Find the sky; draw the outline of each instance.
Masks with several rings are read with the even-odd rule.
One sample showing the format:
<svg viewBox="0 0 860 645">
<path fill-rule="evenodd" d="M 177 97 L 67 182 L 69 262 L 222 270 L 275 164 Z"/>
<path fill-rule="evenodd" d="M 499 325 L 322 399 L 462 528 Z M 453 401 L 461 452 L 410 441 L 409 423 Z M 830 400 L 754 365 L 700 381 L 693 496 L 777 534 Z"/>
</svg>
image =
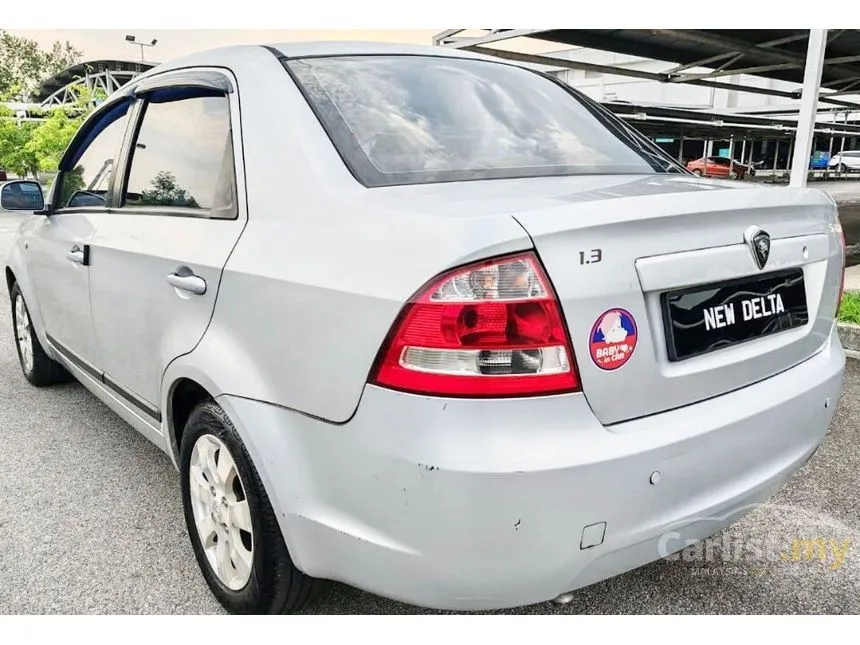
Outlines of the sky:
<svg viewBox="0 0 860 645">
<path fill-rule="evenodd" d="M 14 34 L 36 40 L 44 48 L 49 48 L 55 40 L 68 41 L 83 52 L 85 60 L 105 59 L 140 60 L 140 47 L 125 42 L 125 34 L 135 35 L 139 41 L 149 42 L 154 38 L 158 40 L 157 46 L 144 48 L 145 60 L 152 62 L 164 62 L 186 54 L 216 47 L 237 44 L 260 44 L 293 41 L 320 40 L 366 40 L 431 45 L 433 35 L 442 31 L 443 27 L 438 29 L 389 29 L 315 30 L 305 29 L 283 30 L 163 29 L 71 29 L 37 30 L 18 29 L 10 30 Z M 519 40 L 503 43 L 506 48 L 535 52 L 550 51 L 554 46 L 536 41 Z M 477 35 L 482 32 L 473 30 L 463 35 Z"/>
</svg>

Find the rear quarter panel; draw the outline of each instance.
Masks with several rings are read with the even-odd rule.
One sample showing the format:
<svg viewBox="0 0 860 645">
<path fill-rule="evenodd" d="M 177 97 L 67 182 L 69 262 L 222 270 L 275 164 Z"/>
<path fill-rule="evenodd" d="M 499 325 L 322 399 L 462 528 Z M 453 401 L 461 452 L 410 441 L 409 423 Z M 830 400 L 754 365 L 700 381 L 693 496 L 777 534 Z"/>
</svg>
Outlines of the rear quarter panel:
<svg viewBox="0 0 860 645">
<path fill-rule="evenodd" d="M 296 86 L 276 58 L 261 48 L 261 55 L 246 65 L 232 65 L 242 89 L 242 116 L 249 222 L 225 268 L 211 325 L 193 354 L 194 365 L 216 385 L 214 394 L 228 394 L 270 402 L 337 423 L 347 421 L 355 411 L 375 357 L 405 301 L 428 280 L 447 268 L 494 255 L 532 248 L 530 238 L 511 216 L 485 216 L 448 218 L 412 212 L 407 199 L 394 206 L 375 197 L 384 189 L 365 190 L 351 175 Z"/>
</svg>

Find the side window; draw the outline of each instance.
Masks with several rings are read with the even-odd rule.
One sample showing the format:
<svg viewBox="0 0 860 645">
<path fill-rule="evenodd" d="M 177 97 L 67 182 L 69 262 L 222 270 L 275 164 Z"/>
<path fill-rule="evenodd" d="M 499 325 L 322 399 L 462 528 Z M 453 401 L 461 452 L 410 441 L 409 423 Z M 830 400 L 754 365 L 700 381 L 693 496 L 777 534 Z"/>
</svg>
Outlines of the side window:
<svg viewBox="0 0 860 645">
<path fill-rule="evenodd" d="M 108 109 L 87 127 L 87 132 L 70 158 L 63 164 L 69 169 L 64 169 L 59 178 L 60 183 L 57 204 L 57 208 L 81 206 L 101 206 L 105 204 L 106 195 L 114 168 L 114 157 L 117 153 L 125 131 L 130 102 L 124 101 Z"/>
<path fill-rule="evenodd" d="M 192 215 L 219 218 L 232 218 L 236 217 L 235 196 L 235 173 L 228 96 L 206 90 L 183 90 L 171 89 L 158 91 L 148 96 L 141 122 L 134 144 L 123 199 L 123 206 L 158 207 L 193 209 Z"/>
</svg>

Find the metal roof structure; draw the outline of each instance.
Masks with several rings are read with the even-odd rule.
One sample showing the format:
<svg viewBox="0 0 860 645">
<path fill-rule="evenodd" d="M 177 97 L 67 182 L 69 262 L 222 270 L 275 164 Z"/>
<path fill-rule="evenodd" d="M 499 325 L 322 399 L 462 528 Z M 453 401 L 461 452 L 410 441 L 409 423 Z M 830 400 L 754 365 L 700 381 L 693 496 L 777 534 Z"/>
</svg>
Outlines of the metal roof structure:
<svg viewBox="0 0 860 645">
<path fill-rule="evenodd" d="M 448 29 L 433 37 L 434 44 L 481 53 L 518 62 L 570 68 L 622 76 L 635 77 L 662 83 L 685 83 L 735 91 L 758 93 L 800 100 L 793 150 L 791 185 L 802 186 L 806 185 L 808 161 L 817 127 L 816 120 L 819 102 L 849 108 L 860 108 L 860 104 L 841 100 L 840 96 L 860 93 L 860 31 L 849 29 L 767 30 L 590 29 L 586 30 L 491 29 L 477 38 L 458 36 L 466 29 Z M 485 45 L 520 37 L 535 38 L 568 46 L 590 48 L 665 62 L 670 66 L 664 72 L 655 72 L 485 47 Z M 744 74 L 802 84 L 798 90 L 784 90 L 722 82 L 719 78 Z M 693 68 L 706 68 L 706 72 L 693 72 Z"/>
<path fill-rule="evenodd" d="M 764 117 L 756 117 L 739 114 L 723 114 L 718 112 L 636 104 L 625 102 L 603 102 L 603 106 L 648 136 L 684 135 L 688 138 L 715 139 L 727 139 L 731 137 L 738 139 L 791 139 L 795 137 L 797 126 L 795 122 Z M 821 137 L 860 137 L 860 125 L 825 122 L 815 122 L 814 135 Z"/>
<path fill-rule="evenodd" d="M 36 99 L 43 107 L 60 106 L 74 104 L 76 97 L 69 89 L 73 86 L 83 82 L 90 90 L 102 89 L 108 96 L 136 76 L 154 67 L 156 63 L 136 61 L 110 60 L 96 60 L 79 63 L 63 70 L 40 84 Z"/>
<path fill-rule="evenodd" d="M 540 30 L 494 29 L 482 37 L 470 38 L 456 36 L 464 29 L 450 29 L 434 36 L 434 44 L 484 53 L 522 62 L 531 62 L 640 78 L 663 83 L 682 83 L 798 99 L 802 90 L 790 91 L 740 85 L 719 80 L 724 77 L 745 74 L 802 84 L 803 80 L 809 30 L 681 30 L 665 29 L 631 30 L 624 29 Z M 829 30 L 822 74 L 820 100 L 829 104 L 860 108 L 860 103 L 851 103 L 835 98 L 842 95 L 860 93 L 860 30 L 837 29 Z M 520 37 L 529 37 L 573 47 L 584 47 L 662 61 L 672 64 L 664 72 L 658 73 L 520 53 L 488 48 L 483 45 Z M 702 67 L 713 68 L 704 73 L 693 73 L 688 70 Z"/>
</svg>

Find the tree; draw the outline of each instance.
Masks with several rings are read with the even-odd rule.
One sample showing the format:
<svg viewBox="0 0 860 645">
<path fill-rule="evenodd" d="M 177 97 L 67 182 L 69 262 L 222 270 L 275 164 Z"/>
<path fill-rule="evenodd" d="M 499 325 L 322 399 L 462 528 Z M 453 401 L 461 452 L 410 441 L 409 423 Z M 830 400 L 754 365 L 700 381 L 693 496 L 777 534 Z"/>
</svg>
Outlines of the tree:
<svg viewBox="0 0 860 645">
<path fill-rule="evenodd" d="M 176 179 L 174 174 L 168 171 L 159 171 L 151 181 L 151 190 L 146 190 L 141 192 L 140 201 L 140 205 L 158 205 L 181 206 L 192 208 L 200 208 L 195 199 L 184 189 L 177 185 Z"/>
<path fill-rule="evenodd" d="M 58 166 L 62 155 L 83 121 L 83 116 L 72 116 L 60 107 L 51 111 L 49 117 L 40 124 L 30 133 L 30 137 L 24 146 L 25 154 L 30 154 L 37 160 L 38 168 L 42 170 L 55 170 Z"/>
<path fill-rule="evenodd" d="M 39 168 L 39 161 L 36 155 L 32 150 L 28 150 L 27 145 L 38 124 L 31 122 L 25 122 L 19 123 L 10 110 L 0 105 L 0 167 L 10 170 L 16 174 L 23 176 L 29 173 L 35 175 Z"/>
<path fill-rule="evenodd" d="M 82 57 L 82 52 L 74 47 L 69 41 L 61 42 L 56 40 L 52 46 L 52 50 L 44 55 L 43 66 L 43 70 L 48 77 L 52 76 L 80 62 Z"/>
<path fill-rule="evenodd" d="M 27 121 L 19 122 L 8 108 L 0 106 L 0 167 L 4 167 L 19 175 L 32 174 L 36 177 L 38 172 L 56 170 L 63 153 L 86 116 L 105 95 L 101 89 L 91 93 L 82 83 L 69 88 L 76 97 L 75 106 L 55 108 L 49 112 L 29 110 L 30 116 L 45 117 L 41 122 Z"/>
<path fill-rule="evenodd" d="M 63 43 L 56 41 L 49 52 L 42 50 L 36 41 L 14 35 L 8 31 L 0 30 L 0 100 L 8 101 L 10 100 L 29 101 L 33 99 L 41 82 L 68 67 L 81 61 L 82 53 L 67 41 Z"/>
</svg>

